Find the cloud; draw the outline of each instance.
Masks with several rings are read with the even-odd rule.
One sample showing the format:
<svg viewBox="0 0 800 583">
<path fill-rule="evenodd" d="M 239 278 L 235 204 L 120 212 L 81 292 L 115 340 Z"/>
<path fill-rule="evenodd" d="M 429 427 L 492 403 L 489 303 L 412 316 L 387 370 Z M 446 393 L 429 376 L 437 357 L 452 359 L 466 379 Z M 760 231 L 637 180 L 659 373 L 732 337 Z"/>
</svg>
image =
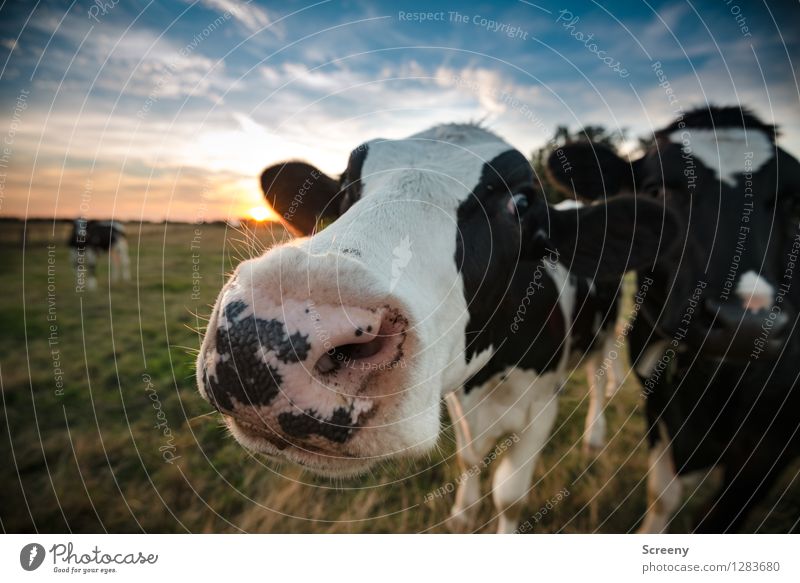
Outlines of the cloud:
<svg viewBox="0 0 800 583">
<path fill-rule="evenodd" d="M 58 213 L 71 214 L 90 168 L 94 167 L 95 210 L 100 217 L 111 212 L 116 201 L 118 213 L 138 213 L 146 192 L 147 213 L 192 219 L 192 199 L 207 185 L 214 216 L 225 216 L 229 208 L 248 208 L 260 202 L 257 177 L 265 166 L 287 158 L 303 158 L 332 175 L 342 171 L 351 148 L 374 137 L 401 138 L 442 122 L 482 121 L 526 154 L 545 143 L 556 125 L 604 124 L 612 130 L 627 126 L 633 138 L 669 122 L 674 114 L 646 57 L 628 33 L 604 16 L 592 11 L 580 22 L 587 32 L 595 32 L 609 53 L 625 59 L 632 78 L 620 79 L 550 18 L 533 19 L 551 45 L 512 43 L 488 32 L 448 24 L 440 28 L 400 25 L 395 18 L 348 26 L 353 19 L 381 12 L 354 13 L 350 8 L 319 7 L 282 21 L 276 14 L 251 3 L 228 0 L 201 0 L 202 7 L 190 9 L 168 30 L 149 13 L 127 28 L 135 14 L 122 3 L 91 31 L 83 10 L 73 10 L 65 17 L 47 8 L 30 24 L 34 33 L 13 50 L 8 70 L 27 80 L 53 33 L 35 76 L 31 101 L 13 145 L 17 184 L 6 199 L 7 209 L 24 210 L 29 192 L 35 193 L 30 203 L 46 211 L 59 193 Z M 766 120 L 779 122 L 784 130 L 783 146 L 800 153 L 800 130 L 791 67 L 776 35 L 761 35 L 746 43 L 739 35 L 717 36 L 720 47 L 684 5 L 672 4 L 658 10 L 681 44 L 651 12 L 641 11 L 623 20 L 655 58 L 660 60 L 685 109 L 705 101 L 693 64 L 709 100 L 729 104 L 737 95 Z M 277 52 L 283 25 L 299 38 L 329 27 L 334 28 Z M 0 45 L 9 50 L 12 36 L 4 32 Z M 764 71 L 766 85 L 752 55 L 755 49 Z M 215 21 L 218 25 L 207 36 L 196 36 Z M 246 36 L 256 35 L 231 53 Z M 158 15 L 187 7 L 161 9 Z M 798 36 L 787 30 L 788 43 Z"/>
<path fill-rule="evenodd" d="M 282 28 L 274 26 L 273 21 L 265 10 L 251 2 L 243 2 L 235 0 L 201 0 L 203 5 L 226 14 L 230 14 L 251 33 L 256 33 L 268 27 L 279 37 L 283 35 Z"/>
</svg>

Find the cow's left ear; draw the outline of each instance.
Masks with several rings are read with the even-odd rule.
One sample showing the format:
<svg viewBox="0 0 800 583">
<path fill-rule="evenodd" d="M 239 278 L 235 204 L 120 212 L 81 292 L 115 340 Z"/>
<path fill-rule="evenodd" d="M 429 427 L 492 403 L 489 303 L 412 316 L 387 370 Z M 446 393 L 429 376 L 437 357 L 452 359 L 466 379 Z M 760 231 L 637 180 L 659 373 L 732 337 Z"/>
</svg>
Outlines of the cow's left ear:
<svg viewBox="0 0 800 583">
<path fill-rule="evenodd" d="M 557 255 L 560 262 L 576 275 L 601 279 L 618 278 L 628 271 L 652 268 L 658 260 L 670 256 L 681 239 L 682 228 L 678 217 L 660 202 L 629 196 L 619 196 L 606 203 L 563 209 L 544 206 L 527 217 L 525 253 L 528 259 L 536 260 L 546 255 Z"/>
<path fill-rule="evenodd" d="M 327 175 L 317 168 L 304 162 L 290 161 L 276 164 L 265 169 L 261 176 L 261 186 L 267 201 L 281 217 L 281 222 L 295 234 L 303 236 L 309 235 L 319 228 L 333 222 L 340 214 L 341 200 L 340 185 L 339 181 Z"/>
</svg>

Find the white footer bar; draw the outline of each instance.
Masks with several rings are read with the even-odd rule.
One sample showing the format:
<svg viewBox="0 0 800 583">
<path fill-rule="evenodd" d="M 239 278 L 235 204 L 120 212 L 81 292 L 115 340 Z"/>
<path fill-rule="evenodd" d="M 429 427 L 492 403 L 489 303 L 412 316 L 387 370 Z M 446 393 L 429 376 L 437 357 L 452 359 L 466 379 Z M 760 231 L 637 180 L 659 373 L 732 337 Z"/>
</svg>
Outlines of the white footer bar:
<svg viewBox="0 0 800 583">
<path fill-rule="evenodd" d="M 200 581 L 219 579 L 225 582 L 260 580 L 282 583 L 317 581 L 328 583 L 370 581 L 416 583 L 411 577 L 424 581 L 498 581 L 500 577 L 523 581 L 575 581 L 579 577 L 593 577 L 616 582 L 658 580 L 680 576 L 682 581 L 800 581 L 800 539 L 790 535 L 533 535 L 529 536 L 377 535 L 5 535 L 0 538 L 0 577 L 1 581 L 98 580 L 120 582 L 167 581 L 169 577 L 195 577 Z"/>
</svg>

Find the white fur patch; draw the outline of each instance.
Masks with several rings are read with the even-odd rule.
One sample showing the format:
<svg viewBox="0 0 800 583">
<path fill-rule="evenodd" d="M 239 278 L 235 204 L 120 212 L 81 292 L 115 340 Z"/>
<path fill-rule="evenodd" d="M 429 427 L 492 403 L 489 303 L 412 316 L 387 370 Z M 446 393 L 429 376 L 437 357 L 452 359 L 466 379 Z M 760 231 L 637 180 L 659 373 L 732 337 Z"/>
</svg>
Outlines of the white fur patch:
<svg viewBox="0 0 800 583">
<path fill-rule="evenodd" d="M 639 534 L 657 534 L 666 532 L 673 515 L 680 505 L 683 495 L 683 484 L 676 472 L 668 435 L 664 423 L 659 421 L 659 439 L 649 452 L 649 469 L 647 477 L 648 506 L 646 516 L 639 530 Z"/>
<path fill-rule="evenodd" d="M 663 356 L 667 347 L 667 341 L 658 341 L 647 347 L 635 367 L 637 373 L 644 377 L 648 377 L 652 375 L 659 361 Z"/>
<path fill-rule="evenodd" d="M 582 202 L 571 199 L 566 199 L 552 206 L 558 210 L 569 210 L 581 208 L 584 206 Z"/>
<path fill-rule="evenodd" d="M 746 131 L 741 128 L 728 128 L 708 129 L 688 128 L 683 130 L 676 130 L 668 136 L 672 142 L 681 145 L 685 154 L 691 154 L 694 159 L 699 161 L 706 167 L 715 171 L 717 177 L 730 186 L 735 186 L 737 176 L 746 172 L 756 172 L 774 156 L 775 147 L 764 132 L 759 130 Z"/>
<path fill-rule="evenodd" d="M 774 287 L 753 271 L 748 271 L 741 276 L 736 289 L 736 293 L 739 297 L 746 308 L 755 311 L 769 308 L 773 305 L 774 297 Z"/>
</svg>

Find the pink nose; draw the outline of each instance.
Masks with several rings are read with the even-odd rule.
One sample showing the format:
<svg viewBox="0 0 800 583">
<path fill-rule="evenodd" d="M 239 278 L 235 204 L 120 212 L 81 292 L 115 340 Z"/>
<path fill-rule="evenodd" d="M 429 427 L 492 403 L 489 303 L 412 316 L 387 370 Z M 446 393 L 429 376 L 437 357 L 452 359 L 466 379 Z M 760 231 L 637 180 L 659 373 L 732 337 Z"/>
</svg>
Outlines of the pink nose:
<svg viewBox="0 0 800 583">
<path fill-rule="evenodd" d="M 266 429 L 284 437 L 307 438 L 314 434 L 341 443 L 373 415 L 388 385 L 378 381 L 402 366 L 404 340 L 407 323 L 396 311 L 386 307 L 373 309 L 336 305 L 318 305 L 310 300 L 285 299 L 280 305 L 253 305 L 240 295 L 223 298 L 216 322 L 210 323 L 217 329 L 201 357 L 205 395 L 217 408 L 253 428 Z"/>
</svg>

